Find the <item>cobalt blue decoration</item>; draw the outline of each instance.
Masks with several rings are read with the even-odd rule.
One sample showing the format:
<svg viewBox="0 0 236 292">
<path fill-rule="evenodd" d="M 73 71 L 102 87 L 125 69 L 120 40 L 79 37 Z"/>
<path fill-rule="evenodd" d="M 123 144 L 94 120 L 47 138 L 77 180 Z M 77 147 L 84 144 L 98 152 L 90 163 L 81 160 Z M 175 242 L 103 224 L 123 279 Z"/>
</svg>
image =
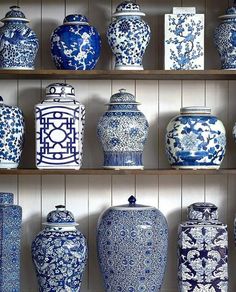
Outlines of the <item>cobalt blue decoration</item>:
<svg viewBox="0 0 236 292">
<path fill-rule="evenodd" d="M 147 138 L 149 126 L 146 118 L 143 113 L 139 111 L 137 107 L 139 104 L 135 99 L 134 95 L 127 93 L 125 89 L 121 89 L 120 92 L 111 96 L 108 110 L 104 114 L 100 119 L 97 128 L 97 133 L 102 145 L 104 152 L 104 168 L 121 169 L 143 169 L 142 156 L 145 142 Z"/>
<path fill-rule="evenodd" d="M 0 168 L 7 168 L 5 169 L 17 168 L 19 164 L 23 148 L 24 140 L 25 126 L 23 114 L 21 110 L 18 107 L 5 105 L 1 96 L 0 98 Z"/>
<path fill-rule="evenodd" d="M 55 29 L 52 35 L 51 40 L 51 51 L 52 57 L 57 69 L 80 70 L 90 70 L 94 68 L 98 60 L 100 55 L 101 45 L 101 40 L 100 36 L 95 27 L 89 25 L 88 19 L 82 15 L 74 14 L 66 16 L 64 20 L 64 24 Z"/>
<path fill-rule="evenodd" d="M 160 291 L 163 281 L 167 260 L 168 238 L 168 227 L 167 222 L 163 214 L 154 207 L 147 206 L 136 204 L 136 197 L 130 196 L 128 205 L 115 206 L 108 209 L 100 216 L 97 227 L 97 243 L 98 259 L 104 282 L 104 287 L 106 292 L 116 292 L 121 291 L 134 292 L 139 291 L 156 292 Z"/>
<path fill-rule="evenodd" d="M 188 219 L 189 220 L 179 225 L 178 258 L 178 265 L 179 287 L 179 292 L 201 292 L 205 291 L 214 292 L 228 292 L 228 239 L 227 226 L 224 224 L 218 221 L 218 212 L 216 206 L 210 203 L 194 203 L 188 207 Z"/>
<path fill-rule="evenodd" d="M 36 56 L 39 46 L 39 42 L 37 37 L 35 33 L 26 25 L 29 21 L 25 16 L 18 6 L 11 6 L 10 9 L 11 9 L 1 21 L 5 24 L 0 28 L 0 69 L 34 69 L 34 64 Z"/>
<path fill-rule="evenodd" d="M 216 29 L 214 37 L 215 43 L 221 58 L 221 63 L 222 69 L 232 69 L 230 70 L 236 69 L 236 1 L 234 1 L 234 3 L 233 7 L 228 8 L 225 15 L 223 15 L 219 17 L 222 21 Z"/>
<path fill-rule="evenodd" d="M 131 1 L 125 1 L 117 6 L 116 11 L 112 16 L 116 18 L 109 26 L 107 33 L 108 42 L 114 54 L 116 59 L 115 64 L 115 69 L 120 70 L 143 70 L 142 59 L 149 42 L 151 33 L 149 25 L 140 17 L 145 16 L 145 13 L 141 12 L 139 5 Z"/>
<path fill-rule="evenodd" d="M 175 168 L 202 169 L 218 169 L 225 155 L 226 141 L 225 129 L 221 121 L 216 117 L 211 115 L 211 109 L 204 107 L 189 107 L 180 109 L 181 114 L 173 118 L 167 126 L 166 139 L 166 152 L 171 166 Z"/>
<path fill-rule="evenodd" d="M 21 207 L 13 204 L 13 194 L 9 193 L 0 193 L 0 251 L 0 292 L 20 292 L 20 257 L 21 235 L 22 211 Z"/>
<path fill-rule="evenodd" d="M 85 107 L 76 100 L 74 88 L 70 85 L 62 83 L 52 83 L 46 89 L 46 97 L 43 102 L 37 105 L 35 109 L 36 121 L 36 155 L 37 153 L 36 164 L 37 168 L 42 169 L 80 169 L 82 162 L 83 142 L 85 119 Z"/>
<path fill-rule="evenodd" d="M 86 263 L 88 250 L 86 240 L 84 236 L 80 231 L 75 228 L 79 224 L 75 223 L 73 214 L 69 211 L 65 210 L 65 206 L 61 205 L 56 206 L 56 210 L 50 212 L 47 217 L 44 230 L 37 235 L 32 244 L 32 256 L 36 271 L 39 287 L 39 291 L 43 292 L 50 291 L 80 291 L 82 278 Z"/>
</svg>

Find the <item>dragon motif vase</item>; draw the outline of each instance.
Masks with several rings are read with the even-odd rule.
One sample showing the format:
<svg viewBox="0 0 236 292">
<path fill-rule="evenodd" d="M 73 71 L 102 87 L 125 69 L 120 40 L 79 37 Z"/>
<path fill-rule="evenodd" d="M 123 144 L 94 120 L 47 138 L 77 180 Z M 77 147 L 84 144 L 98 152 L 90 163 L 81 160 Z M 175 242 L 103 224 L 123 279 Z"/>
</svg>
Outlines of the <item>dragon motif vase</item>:
<svg viewBox="0 0 236 292">
<path fill-rule="evenodd" d="M 125 1 L 117 6 L 116 11 L 113 15 L 115 19 L 109 26 L 107 33 L 108 42 L 115 56 L 115 69 L 120 70 L 143 70 L 142 59 L 149 42 L 151 33 L 149 25 L 144 21 L 141 17 L 146 15 L 140 11 L 140 6 L 132 1 Z"/>
<path fill-rule="evenodd" d="M 18 6 L 13 6 L 9 8 L 11 9 L 1 21 L 5 24 L 0 28 L 0 69 L 34 69 L 34 64 L 36 56 L 39 46 L 39 42 L 37 37 L 33 30 L 26 25 L 29 21 L 25 16 Z"/>
<path fill-rule="evenodd" d="M 80 169 L 82 162 L 83 142 L 85 119 L 85 107 L 76 100 L 74 88 L 70 85 L 62 83 L 52 83 L 46 89 L 46 98 L 39 104 L 35 106 L 36 134 L 36 166 L 40 169 Z"/>
<path fill-rule="evenodd" d="M 220 55 L 222 67 L 222 69 L 226 69 L 235 70 L 236 68 L 236 1 L 234 1 L 234 6 L 227 9 L 226 14 L 219 17 L 222 20 L 218 27 L 216 28 L 214 38 L 216 47 Z"/>
<path fill-rule="evenodd" d="M 23 114 L 19 108 L 15 106 L 9 106 L 4 104 L 1 96 L 0 99 L 0 168 L 9 169 L 13 168 L 17 168 L 19 164 L 23 148 L 24 141 L 25 125 Z"/>
<path fill-rule="evenodd" d="M 97 243 L 98 259 L 103 277 L 105 290 L 107 292 L 116 292 L 120 291 L 129 292 L 143 291 L 148 292 L 159 292 L 162 286 L 167 260 L 168 238 L 168 229 L 167 222 L 163 214 L 154 207 L 140 205 L 136 204 L 136 197 L 130 196 L 128 205 L 117 206 L 109 208 L 100 216 L 97 227 Z"/>
<path fill-rule="evenodd" d="M 75 223 L 73 214 L 69 211 L 65 210 L 65 206 L 60 205 L 56 206 L 56 210 L 50 212 L 47 217 L 44 230 L 37 235 L 32 244 L 32 256 L 36 271 L 39 287 L 39 291 L 43 292 L 60 291 L 80 291 L 82 278 L 87 259 L 87 243 L 85 237 L 80 231 L 75 228 L 79 224 Z"/>
<path fill-rule="evenodd" d="M 89 25 L 88 19 L 84 15 L 73 14 L 65 17 L 63 25 L 62 25 L 55 29 L 51 37 L 51 52 L 53 60 L 55 64 L 58 69 L 79 70 L 89 70 L 94 68 L 98 60 L 100 55 L 101 45 L 101 40 L 100 36 L 95 27 Z"/>
<path fill-rule="evenodd" d="M 175 168 L 200 169 L 218 169 L 225 155 L 226 143 L 226 137 L 224 125 L 222 123 L 217 117 L 211 115 L 211 111 L 210 108 L 202 107 L 189 107 L 180 109 L 180 115 L 173 118 L 167 126 L 166 137 L 166 152 L 171 166 Z"/>
<path fill-rule="evenodd" d="M 22 211 L 21 207 L 13 204 L 13 194 L 9 193 L 0 193 L 0 230 L 1 234 L 0 241 L 0 246 L 1 250 L 0 255 L 0 292 L 20 292 L 20 257 L 21 235 Z"/>
<path fill-rule="evenodd" d="M 137 107 L 139 104 L 135 99 L 134 95 L 127 93 L 125 89 L 121 89 L 120 92 L 111 96 L 108 110 L 104 114 L 100 119 L 97 128 L 97 133 L 102 145 L 104 152 L 104 168 L 121 169 L 143 169 L 143 165 L 142 158 L 144 146 L 147 138 L 149 126 L 146 118 L 143 113 L 139 111 Z"/>
<path fill-rule="evenodd" d="M 227 226 L 224 224 L 218 221 L 218 214 L 217 207 L 210 203 L 194 203 L 188 207 L 188 220 L 179 226 L 178 255 L 178 266 L 179 288 L 179 292 L 201 292 L 205 291 L 214 292 L 228 292 L 228 241 Z"/>
</svg>

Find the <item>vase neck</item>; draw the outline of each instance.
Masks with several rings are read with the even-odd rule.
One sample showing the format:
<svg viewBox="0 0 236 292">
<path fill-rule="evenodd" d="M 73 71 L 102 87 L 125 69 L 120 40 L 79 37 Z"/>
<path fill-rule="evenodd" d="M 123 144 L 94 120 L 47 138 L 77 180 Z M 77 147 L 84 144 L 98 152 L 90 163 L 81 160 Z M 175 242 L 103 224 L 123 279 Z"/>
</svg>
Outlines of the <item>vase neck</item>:
<svg viewBox="0 0 236 292">
<path fill-rule="evenodd" d="M 12 193 L 0 193 L 0 205 L 9 205 L 13 204 L 13 200 L 14 196 Z"/>
</svg>

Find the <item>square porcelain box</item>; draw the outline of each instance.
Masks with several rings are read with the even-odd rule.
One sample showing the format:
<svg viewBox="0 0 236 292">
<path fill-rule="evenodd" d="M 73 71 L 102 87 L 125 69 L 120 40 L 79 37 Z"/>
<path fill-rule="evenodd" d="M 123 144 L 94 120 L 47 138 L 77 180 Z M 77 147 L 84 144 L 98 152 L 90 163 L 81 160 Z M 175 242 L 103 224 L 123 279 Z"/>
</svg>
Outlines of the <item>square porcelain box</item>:
<svg viewBox="0 0 236 292">
<path fill-rule="evenodd" d="M 165 17 L 165 70 L 204 70 L 204 14 L 196 14 L 196 8 L 192 7 L 174 7 L 173 10 L 173 14 L 166 14 Z"/>
</svg>

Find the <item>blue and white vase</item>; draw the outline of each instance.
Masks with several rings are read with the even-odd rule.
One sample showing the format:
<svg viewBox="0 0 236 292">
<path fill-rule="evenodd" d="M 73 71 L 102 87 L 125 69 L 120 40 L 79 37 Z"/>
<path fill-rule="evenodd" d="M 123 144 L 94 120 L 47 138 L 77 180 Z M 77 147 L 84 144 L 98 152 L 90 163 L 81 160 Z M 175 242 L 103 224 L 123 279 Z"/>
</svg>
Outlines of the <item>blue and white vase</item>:
<svg viewBox="0 0 236 292">
<path fill-rule="evenodd" d="M 219 17 L 222 20 L 218 27 L 216 28 L 214 38 L 215 44 L 221 58 L 221 65 L 222 69 L 235 70 L 236 68 L 236 1 L 234 1 L 234 6 L 227 9 L 226 14 Z"/>
<path fill-rule="evenodd" d="M 94 68 L 99 58 L 101 49 L 101 40 L 100 36 L 95 27 L 90 25 L 87 18 L 83 15 L 73 14 L 65 17 L 63 25 L 62 25 L 55 29 L 51 37 L 51 51 L 52 57 L 57 69 L 80 70 L 90 70 Z"/>
<path fill-rule="evenodd" d="M 148 133 L 149 125 L 145 116 L 137 107 L 139 104 L 135 99 L 134 95 L 127 93 L 125 89 L 121 89 L 120 92 L 111 96 L 108 110 L 104 114 L 100 119 L 97 128 L 97 133 L 102 145 L 104 153 L 104 168 L 119 169 L 143 169 L 142 157 L 144 148 Z"/>
<path fill-rule="evenodd" d="M 125 1 L 117 6 L 116 11 L 113 15 L 115 19 L 109 26 L 107 33 L 108 42 L 115 56 L 115 69 L 120 70 L 143 70 L 142 59 L 149 42 L 151 33 L 149 25 L 141 18 L 145 13 L 141 12 L 139 5 L 131 1 Z"/>
<path fill-rule="evenodd" d="M 22 210 L 20 206 L 13 204 L 13 194 L 9 193 L 0 193 L 0 244 L 1 248 L 0 257 L 0 292 L 20 292 L 20 258 L 21 236 Z"/>
<path fill-rule="evenodd" d="M 88 249 L 86 240 L 84 236 L 76 227 L 79 224 L 75 223 L 73 214 L 69 211 L 65 210 L 65 206 L 60 205 L 56 206 L 56 210 L 50 212 L 47 216 L 47 222 L 43 224 L 46 226 L 35 238 L 32 244 L 32 257 L 36 270 L 39 287 L 39 291 L 43 292 L 56 291 L 80 291 L 83 273 L 86 265 Z"/>
<path fill-rule="evenodd" d="M 216 206 L 210 203 L 194 203 L 188 207 L 188 221 L 180 224 L 178 234 L 179 234 L 178 247 L 178 266 L 179 288 L 179 292 L 201 292 L 205 291 L 218 292 L 228 292 L 228 239 L 227 226 L 224 224 L 218 221 L 218 212 Z"/>
<path fill-rule="evenodd" d="M 76 100 L 74 88 L 70 85 L 62 83 L 52 83 L 46 89 L 46 98 L 39 104 L 35 106 L 36 126 L 36 166 L 40 169 L 80 169 L 82 162 L 83 142 L 85 119 L 85 107 Z"/>
<path fill-rule="evenodd" d="M 24 140 L 25 126 L 23 114 L 21 110 L 18 107 L 5 105 L 1 96 L 0 98 L 0 168 L 8 169 L 15 168 L 19 166 L 21 156 L 23 148 Z"/>
<path fill-rule="evenodd" d="M 223 123 L 216 117 L 211 115 L 211 111 L 210 108 L 204 107 L 188 107 L 180 109 L 180 115 L 173 118 L 167 126 L 166 139 L 166 151 L 169 162 L 173 168 L 192 169 L 218 169 L 224 158 L 226 146 L 226 135 Z"/>
<path fill-rule="evenodd" d="M 137 292 L 135 291 L 159 292 L 162 285 L 167 262 L 168 236 L 168 227 L 167 222 L 163 214 L 157 209 L 153 207 L 136 204 L 136 197 L 130 196 L 128 205 L 115 206 L 108 209 L 100 216 L 97 227 L 97 243 L 98 259 L 104 282 L 104 287 L 106 292 L 115 292 L 122 291 Z"/>
<path fill-rule="evenodd" d="M 0 28 L 0 69 L 34 69 L 34 65 L 36 56 L 39 46 L 39 42 L 37 37 L 34 31 L 26 25 L 29 21 L 25 16 L 18 6 L 13 6 L 9 8 L 11 9 L 1 21 L 5 24 Z"/>
</svg>

